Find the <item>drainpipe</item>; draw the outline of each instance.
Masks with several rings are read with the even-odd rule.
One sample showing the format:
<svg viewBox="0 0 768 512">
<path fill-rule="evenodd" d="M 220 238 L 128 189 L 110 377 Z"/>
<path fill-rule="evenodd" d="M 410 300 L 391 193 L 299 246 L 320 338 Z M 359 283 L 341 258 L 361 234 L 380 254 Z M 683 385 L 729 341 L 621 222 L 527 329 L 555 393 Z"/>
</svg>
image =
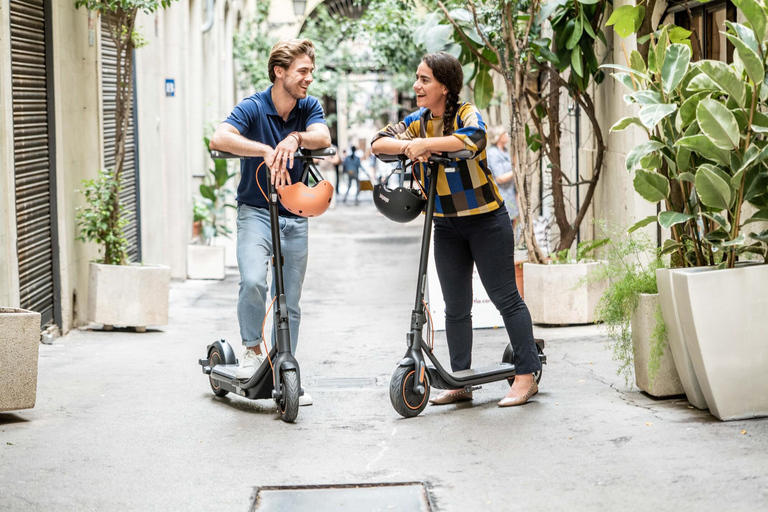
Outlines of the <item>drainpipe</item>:
<svg viewBox="0 0 768 512">
<path fill-rule="evenodd" d="M 214 0 L 207 0 L 206 7 L 206 19 L 202 27 L 202 32 L 205 33 L 209 31 L 212 28 L 214 20 Z"/>
</svg>

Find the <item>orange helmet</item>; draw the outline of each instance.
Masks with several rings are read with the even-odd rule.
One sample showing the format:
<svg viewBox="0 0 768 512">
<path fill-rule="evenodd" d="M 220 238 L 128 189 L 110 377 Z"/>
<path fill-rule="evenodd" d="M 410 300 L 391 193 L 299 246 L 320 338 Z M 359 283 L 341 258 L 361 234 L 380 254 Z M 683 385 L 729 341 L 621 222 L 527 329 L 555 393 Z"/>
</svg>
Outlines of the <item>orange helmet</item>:
<svg viewBox="0 0 768 512">
<path fill-rule="evenodd" d="M 315 217 L 324 213 L 330 205 L 334 189 L 330 182 L 326 180 L 322 180 L 313 187 L 309 187 L 301 182 L 300 182 L 278 189 L 278 197 L 283 206 L 290 212 L 296 215 L 307 217 Z"/>
</svg>

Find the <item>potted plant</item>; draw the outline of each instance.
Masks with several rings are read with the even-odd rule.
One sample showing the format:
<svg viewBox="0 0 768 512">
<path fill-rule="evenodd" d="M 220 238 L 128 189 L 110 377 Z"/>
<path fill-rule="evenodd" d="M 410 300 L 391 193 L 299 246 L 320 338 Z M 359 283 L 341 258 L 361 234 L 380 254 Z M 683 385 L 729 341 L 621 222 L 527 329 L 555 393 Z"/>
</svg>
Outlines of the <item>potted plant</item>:
<svg viewBox="0 0 768 512">
<path fill-rule="evenodd" d="M 40 335 L 41 315 L 35 312 L 17 308 L 8 308 L 0 307 L 0 366 L 3 370 L 0 374 L 0 412 L 14 410 L 34 408 L 36 400 L 36 393 L 38 366 L 38 353 L 40 342 Z"/>
<path fill-rule="evenodd" d="M 620 364 L 616 374 L 623 374 L 627 383 L 633 379 L 638 388 L 655 397 L 673 396 L 683 394 L 684 390 L 680 382 L 668 344 L 665 325 L 658 298 L 656 270 L 664 266 L 658 250 L 646 234 L 631 231 L 625 235 L 612 234 L 608 249 L 607 263 L 596 272 L 592 279 L 608 281 L 608 285 L 597 305 L 595 316 L 602 324 L 613 344 L 613 357 Z"/>
<path fill-rule="evenodd" d="M 548 291 L 544 293 L 530 294 L 526 301 L 533 322 L 539 324 L 552 324 L 556 325 L 593 323 L 595 319 L 594 312 L 599 299 L 603 294 L 607 285 L 607 280 L 592 278 L 605 263 L 592 258 L 596 250 L 607 243 L 608 238 L 596 241 L 585 241 L 578 243 L 575 252 L 568 248 L 553 254 L 548 264 L 524 263 L 524 286 L 528 289 Z"/>
<path fill-rule="evenodd" d="M 208 169 L 203 182 L 199 188 L 201 196 L 195 199 L 193 210 L 194 218 L 201 222 L 202 232 L 201 243 L 188 245 L 187 276 L 192 279 L 225 279 L 225 247 L 216 245 L 216 240 L 221 236 L 229 238 L 232 232 L 226 223 L 225 208 L 236 208 L 233 204 L 228 203 L 228 199 L 232 192 L 226 186 L 230 179 L 234 177 L 237 173 L 229 173 L 227 161 L 223 159 L 215 159 L 213 169 Z M 209 139 L 204 137 L 204 143 L 208 149 Z"/>
<path fill-rule="evenodd" d="M 114 325 L 135 326 L 137 331 L 144 331 L 147 325 L 162 325 L 168 322 L 168 295 L 170 283 L 170 268 L 158 265 L 128 265 L 122 228 L 125 224 L 119 194 L 126 151 L 126 142 L 133 90 L 134 50 L 146 44 L 134 27 L 139 11 L 149 14 L 170 6 L 171 0 L 117 0 L 108 2 L 101 0 L 75 0 L 75 6 L 108 15 L 109 34 L 115 46 L 116 69 L 118 74 L 115 92 L 115 166 L 109 169 L 99 171 L 97 179 L 84 181 L 84 193 L 88 206 L 78 208 L 77 220 L 80 231 L 79 241 L 96 241 L 100 246 L 101 260 L 89 264 L 88 320 L 103 324 L 108 329 Z"/>
<path fill-rule="evenodd" d="M 744 264 L 747 259 L 765 263 L 768 243 L 768 230 L 753 229 L 768 218 L 768 142 L 765 135 L 768 131 L 768 88 L 764 84 L 768 47 L 765 40 L 768 23 L 763 4 L 754 0 L 734 1 L 749 21 L 744 25 L 727 22 L 727 36 L 738 57 L 733 64 L 705 60 L 692 64 L 689 44 L 672 42 L 667 26 L 652 38 L 647 63 L 634 51 L 627 66 L 614 76 L 630 90 L 625 100 L 640 107 L 637 117 L 623 118 L 612 128 L 616 130 L 638 125 L 649 137 L 627 154 L 626 169 L 634 174 L 634 188 L 643 198 L 662 205 L 664 210 L 635 224 L 639 227 L 656 221 L 671 232 L 672 238 L 664 243 L 663 251 L 671 255 L 672 270 L 666 278 L 663 271 L 658 272 L 664 319 L 670 328 L 670 340 L 679 374 L 691 373 L 700 388 L 701 397 L 691 396 L 691 382 L 682 381 L 689 399 L 695 406 L 706 406 L 721 420 L 746 418 L 768 415 L 768 375 L 760 363 L 768 358 L 768 317 L 765 313 L 768 291 L 768 264 Z M 677 352 L 673 344 L 673 329 L 680 338 Z M 689 358 L 678 357 L 684 348 Z M 665 278 L 672 285 L 662 288 Z M 752 213 L 745 216 L 748 204 Z"/>
</svg>

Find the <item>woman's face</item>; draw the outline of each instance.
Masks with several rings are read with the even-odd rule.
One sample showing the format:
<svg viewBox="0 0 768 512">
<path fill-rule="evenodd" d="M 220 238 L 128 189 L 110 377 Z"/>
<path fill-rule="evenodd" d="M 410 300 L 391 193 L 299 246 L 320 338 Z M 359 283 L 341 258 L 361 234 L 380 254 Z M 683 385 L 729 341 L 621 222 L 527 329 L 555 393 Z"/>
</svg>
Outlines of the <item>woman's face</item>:
<svg viewBox="0 0 768 512">
<path fill-rule="evenodd" d="M 432 111 L 434 115 L 439 116 L 443 114 L 445 107 L 445 100 L 448 94 L 448 89 L 434 78 L 433 72 L 425 62 L 421 62 L 417 70 L 416 76 L 416 80 L 413 85 L 413 89 L 416 94 L 417 102 L 417 106 L 427 108 Z"/>
<path fill-rule="evenodd" d="M 504 132 L 498 139 L 496 145 L 500 147 L 505 147 L 509 139 L 507 132 Z"/>
</svg>

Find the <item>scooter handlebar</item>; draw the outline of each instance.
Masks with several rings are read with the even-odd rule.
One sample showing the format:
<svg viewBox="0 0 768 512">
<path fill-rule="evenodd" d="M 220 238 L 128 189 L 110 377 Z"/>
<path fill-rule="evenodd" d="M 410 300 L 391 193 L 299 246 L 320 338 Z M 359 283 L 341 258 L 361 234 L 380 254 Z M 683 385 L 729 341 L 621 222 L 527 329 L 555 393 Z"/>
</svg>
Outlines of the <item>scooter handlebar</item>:
<svg viewBox="0 0 768 512">
<path fill-rule="evenodd" d="M 321 158 L 335 155 L 336 153 L 333 148 L 328 148 L 312 150 L 301 148 L 294 154 L 294 159 L 298 159 L 307 160 L 317 158 Z M 239 159 L 254 158 L 252 157 L 246 157 L 226 152 L 215 150 L 211 150 L 211 157 L 214 159 Z"/>
<path fill-rule="evenodd" d="M 468 150 L 460 150 L 460 151 L 437 154 L 432 155 L 428 161 L 441 164 L 449 163 L 454 160 L 465 160 L 472 157 L 472 152 Z M 377 158 L 383 162 L 390 163 L 408 159 L 404 154 L 376 154 Z"/>
</svg>

